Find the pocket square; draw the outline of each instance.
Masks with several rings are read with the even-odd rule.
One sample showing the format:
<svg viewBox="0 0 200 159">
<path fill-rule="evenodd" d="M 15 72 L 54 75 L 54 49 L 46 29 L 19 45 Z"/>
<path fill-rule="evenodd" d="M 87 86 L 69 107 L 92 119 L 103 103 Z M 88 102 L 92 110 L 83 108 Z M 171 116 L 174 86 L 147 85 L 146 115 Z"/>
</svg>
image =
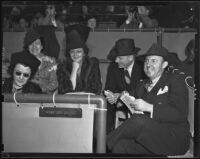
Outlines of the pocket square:
<svg viewBox="0 0 200 159">
<path fill-rule="evenodd" d="M 168 92 L 168 86 L 166 86 L 162 89 L 161 87 L 157 93 L 157 95 L 163 94 L 167 92 Z"/>
</svg>

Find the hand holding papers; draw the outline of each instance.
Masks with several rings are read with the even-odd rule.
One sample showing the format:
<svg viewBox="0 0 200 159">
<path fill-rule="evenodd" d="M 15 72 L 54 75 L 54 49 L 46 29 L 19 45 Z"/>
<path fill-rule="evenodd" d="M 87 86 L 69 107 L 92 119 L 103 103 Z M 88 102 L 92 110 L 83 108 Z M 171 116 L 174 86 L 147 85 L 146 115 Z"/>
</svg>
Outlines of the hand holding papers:
<svg viewBox="0 0 200 159">
<path fill-rule="evenodd" d="M 131 102 L 132 104 L 135 99 L 135 97 L 131 96 L 130 96 L 128 92 L 123 92 L 120 98 L 123 102 L 128 108 L 132 114 L 145 114 L 141 111 L 139 111 L 133 110 L 135 109 L 131 107 Z"/>
<path fill-rule="evenodd" d="M 108 90 L 105 90 L 104 93 L 106 97 L 106 98 L 110 104 L 115 104 L 117 101 L 120 94 L 118 93 L 114 93 Z"/>
</svg>

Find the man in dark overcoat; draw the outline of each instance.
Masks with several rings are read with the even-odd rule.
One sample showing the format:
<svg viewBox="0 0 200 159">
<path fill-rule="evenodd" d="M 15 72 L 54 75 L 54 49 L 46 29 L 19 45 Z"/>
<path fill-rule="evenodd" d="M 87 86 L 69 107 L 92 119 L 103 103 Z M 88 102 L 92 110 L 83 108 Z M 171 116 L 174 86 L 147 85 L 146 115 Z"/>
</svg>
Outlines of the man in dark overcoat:
<svg viewBox="0 0 200 159">
<path fill-rule="evenodd" d="M 144 65 L 144 71 L 148 78 L 140 82 L 136 89 L 132 94 L 136 99 L 132 101 L 131 107 L 135 110 L 143 112 L 145 114 L 134 114 L 116 129 L 107 135 L 107 145 L 110 150 L 114 153 L 124 153 L 138 155 L 181 155 L 186 153 L 189 147 L 190 139 L 191 135 L 189 129 L 189 123 L 187 119 L 188 115 L 188 90 L 182 75 L 172 72 L 168 72 L 165 70 L 168 64 L 168 53 L 167 49 L 157 44 L 153 44 L 147 52 L 146 55 Z"/>
<path fill-rule="evenodd" d="M 127 106 L 123 106 L 118 97 L 124 91 L 130 92 L 128 91 L 133 90 L 134 90 L 136 86 L 140 79 L 144 78 L 145 76 L 143 69 L 143 63 L 138 60 L 136 60 L 136 56 L 137 54 L 140 50 L 140 48 L 136 47 L 135 44 L 134 39 L 125 38 L 127 39 L 118 39 L 108 55 L 108 59 L 112 61 L 109 66 L 108 68 L 106 81 L 104 90 L 109 91 L 111 95 L 106 96 L 108 102 L 107 121 L 107 133 L 111 131 L 115 128 L 115 116 L 118 105 L 122 106 L 120 107 L 121 111 L 125 112 L 125 115 L 127 115 L 128 111 L 126 107 Z"/>
</svg>

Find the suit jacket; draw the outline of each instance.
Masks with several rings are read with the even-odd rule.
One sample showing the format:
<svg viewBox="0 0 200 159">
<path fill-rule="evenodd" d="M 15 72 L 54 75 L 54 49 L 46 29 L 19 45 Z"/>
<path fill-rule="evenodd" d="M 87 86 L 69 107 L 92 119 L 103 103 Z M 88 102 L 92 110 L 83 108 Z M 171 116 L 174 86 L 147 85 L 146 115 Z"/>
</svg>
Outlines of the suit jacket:
<svg viewBox="0 0 200 159">
<path fill-rule="evenodd" d="M 68 58 L 65 61 L 58 64 L 57 75 L 59 85 L 58 88 L 58 93 L 62 94 L 70 92 L 87 92 L 94 93 L 99 95 L 101 92 L 102 87 L 101 76 L 98 59 L 93 57 L 91 58 L 86 56 L 82 64 L 81 69 L 80 77 L 77 77 L 77 82 L 75 90 L 72 89 L 72 83 L 70 79 L 70 77 L 72 70 L 72 60 Z"/>
<path fill-rule="evenodd" d="M 107 73 L 107 77 L 105 86 L 105 90 L 109 90 L 115 93 L 120 93 L 125 90 L 130 92 L 130 90 L 135 90 L 136 86 L 139 81 L 145 77 L 145 75 L 143 69 L 143 64 L 141 62 L 135 61 L 135 62 L 132 69 L 131 77 L 131 81 L 130 85 L 127 85 L 124 76 L 124 69 L 118 68 L 118 64 L 113 62 L 109 65 Z"/>
<path fill-rule="evenodd" d="M 155 124 L 145 126 L 141 133 L 137 138 L 137 141 L 146 147 L 153 152 L 157 154 L 171 155 L 184 154 L 188 150 L 190 138 L 189 123 L 187 119 L 188 115 L 188 90 L 185 83 L 183 76 L 178 74 L 168 72 L 164 72 L 159 80 L 150 92 L 147 92 L 146 87 L 145 89 L 145 84 L 148 80 L 141 81 L 137 87 L 135 92 L 133 93 L 137 100 L 138 98 L 143 99 L 147 102 L 153 104 L 153 116 L 152 118 Z"/>
<path fill-rule="evenodd" d="M 142 79 L 146 77 L 145 76 L 143 69 L 143 63 L 136 60 L 133 66 L 131 76 L 131 81 L 130 85 L 127 85 L 125 80 L 124 69 L 122 69 L 118 68 L 118 64 L 113 62 L 109 65 L 107 73 L 107 77 L 105 85 L 105 90 L 109 90 L 115 93 L 121 93 L 122 91 L 126 91 L 130 92 L 131 90 L 134 91 L 138 82 Z M 111 105 L 112 104 L 107 103 L 108 106 L 106 107 L 108 108 L 107 115 L 107 134 L 115 128 L 115 120 L 116 106 L 115 104 Z M 128 115 L 128 109 L 126 106 L 124 106 L 119 109 L 127 113 L 125 114 Z"/>
</svg>

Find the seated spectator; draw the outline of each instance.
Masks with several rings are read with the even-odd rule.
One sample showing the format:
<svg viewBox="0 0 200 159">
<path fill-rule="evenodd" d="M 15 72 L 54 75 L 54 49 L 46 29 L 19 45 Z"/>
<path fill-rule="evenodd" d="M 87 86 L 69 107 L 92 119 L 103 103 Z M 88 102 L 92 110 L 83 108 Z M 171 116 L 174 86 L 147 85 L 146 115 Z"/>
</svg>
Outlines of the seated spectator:
<svg viewBox="0 0 200 159">
<path fill-rule="evenodd" d="M 10 24 L 11 26 L 10 22 L 11 24 L 9 17 L 7 16 L 6 15 L 3 19 L 3 30 L 4 32 L 8 31 L 6 32 L 10 31 Z"/>
<path fill-rule="evenodd" d="M 18 31 L 23 32 L 27 31 L 28 27 L 28 23 L 24 17 L 20 17 L 17 23 L 17 25 L 15 25 L 14 30 L 14 31 Z"/>
<path fill-rule="evenodd" d="M 100 70 L 99 66 L 99 62 L 97 58 L 93 57 L 92 58 L 88 56 L 88 49 L 85 43 L 89 34 L 89 29 L 83 25 L 74 25 L 69 27 L 65 29 L 66 35 L 66 60 L 63 61 L 58 64 L 57 75 L 59 84 L 58 89 L 58 93 L 62 94 L 70 92 L 85 92 L 94 93 L 99 95 L 101 92 L 102 86 Z"/>
<path fill-rule="evenodd" d="M 83 5 L 81 8 L 82 13 L 82 17 L 84 21 L 86 21 L 88 16 L 89 16 L 89 9 L 87 5 Z"/>
<path fill-rule="evenodd" d="M 126 13 L 128 14 L 128 18 L 126 20 L 120 27 L 121 28 L 131 29 L 144 28 L 151 28 L 158 27 L 158 23 L 156 19 L 151 19 L 150 16 L 152 13 L 152 9 L 150 7 L 144 6 L 138 6 L 136 7 L 128 9 L 130 10 Z"/>
<path fill-rule="evenodd" d="M 95 29 L 97 26 L 97 21 L 95 16 L 94 16 L 91 15 L 87 17 L 86 22 L 87 24 L 86 25 L 91 29 Z"/>
<path fill-rule="evenodd" d="M 186 58 L 182 63 L 181 71 L 184 72 L 187 77 L 189 77 L 191 78 L 188 78 L 187 83 L 189 86 L 194 87 L 195 87 L 194 80 L 195 82 L 194 78 L 195 79 L 195 53 L 194 49 L 195 51 L 195 39 L 193 39 L 189 41 L 185 49 L 185 52 Z"/>
<path fill-rule="evenodd" d="M 125 117 L 123 117 L 124 121 L 128 116 L 128 110 L 126 106 L 122 103 L 119 97 L 120 94 L 124 91 L 130 92 L 136 89 L 137 84 L 138 84 L 141 79 L 145 78 L 145 75 L 143 69 L 143 63 L 137 59 L 138 52 L 141 50 L 140 48 L 135 46 L 135 40 L 130 38 L 123 38 L 116 41 L 115 44 L 110 51 L 107 57 L 107 58 L 113 62 L 109 64 L 107 71 L 107 74 L 105 86 L 104 90 L 109 91 L 108 95 L 104 94 L 106 95 L 108 109 L 107 114 L 107 133 L 115 129 L 115 115 L 118 110 L 122 111 Z"/>
<path fill-rule="evenodd" d="M 7 57 L 6 56 L 5 50 L 6 50 L 4 46 L 2 49 L 2 73 L 1 71 L 2 75 L 2 84 L 4 84 L 5 79 L 10 77 L 10 75 L 8 73 L 8 68 L 10 64 L 9 58 Z"/>
<path fill-rule="evenodd" d="M 56 25 L 57 23 L 56 31 L 60 31 L 64 32 L 65 22 L 66 24 L 67 15 L 62 13 L 58 15 L 56 15 L 55 19 L 56 17 Z"/>
<path fill-rule="evenodd" d="M 146 79 L 140 81 L 135 90 L 130 94 L 136 98 L 130 101 L 130 110 L 135 111 L 131 117 L 113 131 L 108 134 L 107 139 L 107 146 L 113 153 L 151 156 L 156 155 L 170 156 L 175 155 L 182 155 L 186 153 L 189 147 L 191 135 L 190 132 L 190 126 L 188 120 L 188 90 L 184 80 L 183 76 L 175 73 L 168 72 L 166 69 L 168 65 L 168 50 L 165 48 L 157 44 L 153 44 L 147 51 L 144 64 L 144 70 L 147 77 Z"/>
<path fill-rule="evenodd" d="M 194 66 L 195 54 L 194 49 L 195 51 L 195 40 L 193 39 L 189 41 L 185 49 L 185 52 L 186 58 L 183 62 L 183 65 L 184 69 L 182 70 L 185 70 L 187 74 L 193 77 L 194 79 Z"/>
<path fill-rule="evenodd" d="M 32 16 L 30 16 L 29 24 L 29 28 L 32 29 L 37 26 L 38 26 L 38 20 L 36 16 L 34 15 Z"/>
<path fill-rule="evenodd" d="M 55 19 L 56 12 L 55 7 L 54 5 L 47 5 L 45 9 L 45 16 L 44 17 L 40 17 L 38 21 L 38 25 L 52 25 L 56 27 L 57 25 Z"/>
<path fill-rule="evenodd" d="M 43 50 L 45 46 L 44 42 L 41 36 L 34 31 L 36 30 L 30 30 L 30 31 L 26 33 L 24 40 L 24 49 L 27 50 L 27 53 L 33 54 L 41 63 L 37 72 L 32 80 L 32 82 L 33 82 L 39 85 L 44 93 L 50 93 L 54 92 L 57 88 L 58 84 L 56 73 L 57 66 L 55 58 L 48 56 L 47 56 L 43 54 Z"/>
<path fill-rule="evenodd" d="M 40 64 L 40 61 L 34 56 L 24 51 L 22 52 L 20 52 L 12 54 L 11 59 L 10 65 L 8 69 L 8 73 L 10 74 L 10 78 L 6 78 L 4 83 L 2 87 L 2 92 L 5 93 L 13 93 L 17 92 L 22 93 L 41 93 L 41 91 L 40 87 L 36 84 L 31 82 L 31 80 L 35 74 Z"/>
<path fill-rule="evenodd" d="M 39 34 L 42 38 L 43 36 L 43 39 L 45 46 L 43 49 L 43 54 L 44 54 L 51 57 L 55 58 L 57 60 L 59 56 L 60 50 L 60 46 L 57 38 L 56 35 L 55 30 L 56 32 L 56 27 L 55 27 L 52 25 L 41 25 L 43 26 L 38 26 L 33 29 L 37 32 L 35 33 Z"/>
</svg>

